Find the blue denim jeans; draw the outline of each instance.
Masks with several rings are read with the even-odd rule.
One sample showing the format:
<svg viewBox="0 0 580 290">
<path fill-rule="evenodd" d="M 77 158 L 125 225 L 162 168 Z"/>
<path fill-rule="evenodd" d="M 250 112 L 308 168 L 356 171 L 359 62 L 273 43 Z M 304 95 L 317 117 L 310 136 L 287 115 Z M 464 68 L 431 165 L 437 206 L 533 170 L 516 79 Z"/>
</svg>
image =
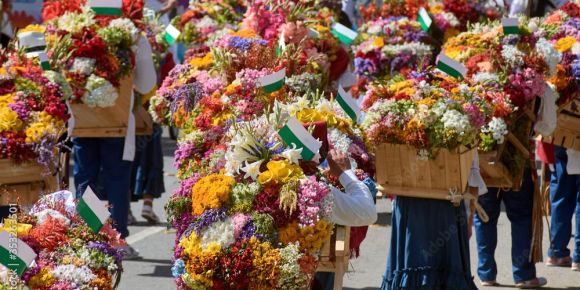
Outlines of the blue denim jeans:
<svg viewBox="0 0 580 290">
<path fill-rule="evenodd" d="M 558 258 L 569 257 L 571 253 L 568 246 L 572 233 L 572 218 L 575 212 L 576 216 L 575 243 L 575 250 L 572 258 L 575 263 L 580 263 L 580 175 L 568 175 L 566 169 L 568 159 L 565 148 L 555 146 L 555 154 L 556 160 L 555 169 L 551 176 L 550 191 L 551 213 L 551 227 L 550 232 L 552 243 L 548 252 L 548 256 Z"/>
<path fill-rule="evenodd" d="M 73 172 L 77 197 L 81 196 L 89 185 L 101 199 L 104 199 L 104 195 L 98 192 L 99 182 L 98 184 L 99 174 L 107 199 L 112 206 L 111 213 L 114 222 L 114 226 L 120 233 L 123 238 L 128 236 L 127 220 L 130 203 L 130 198 L 129 191 L 132 162 L 124 161 L 122 159 L 124 144 L 124 138 L 74 138 L 73 143 L 74 159 L 75 159 Z"/>
<path fill-rule="evenodd" d="M 531 247 L 532 233 L 532 222 L 533 198 L 534 188 L 529 169 L 526 169 L 521 190 L 519 192 L 511 191 L 501 191 L 497 188 L 490 188 L 488 193 L 479 197 L 478 201 L 485 210 L 489 216 L 489 223 L 484 223 L 476 213 L 474 223 L 477 243 L 478 259 L 478 275 L 482 281 L 491 281 L 496 280 L 497 272 L 497 267 L 494 255 L 497 244 L 497 224 L 501 209 L 501 203 L 503 200 L 505 206 L 506 212 L 511 224 L 512 250 L 511 248 L 513 278 L 516 283 L 526 281 L 536 277 L 536 271 L 535 264 L 529 262 L 529 256 Z"/>
</svg>

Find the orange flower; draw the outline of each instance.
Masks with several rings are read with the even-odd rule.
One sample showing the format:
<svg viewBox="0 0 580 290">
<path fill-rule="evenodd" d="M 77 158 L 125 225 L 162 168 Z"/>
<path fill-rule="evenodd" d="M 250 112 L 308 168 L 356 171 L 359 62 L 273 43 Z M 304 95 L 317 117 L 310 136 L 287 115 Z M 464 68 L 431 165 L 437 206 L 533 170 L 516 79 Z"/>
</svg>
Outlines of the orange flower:
<svg viewBox="0 0 580 290">
<path fill-rule="evenodd" d="M 220 173 L 218 174 L 212 174 L 202 178 L 192 187 L 192 195 L 193 215 L 201 215 L 206 209 L 217 208 L 221 206 L 229 200 L 232 187 L 235 185 L 235 179 L 232 177 Z"/>
</svg>

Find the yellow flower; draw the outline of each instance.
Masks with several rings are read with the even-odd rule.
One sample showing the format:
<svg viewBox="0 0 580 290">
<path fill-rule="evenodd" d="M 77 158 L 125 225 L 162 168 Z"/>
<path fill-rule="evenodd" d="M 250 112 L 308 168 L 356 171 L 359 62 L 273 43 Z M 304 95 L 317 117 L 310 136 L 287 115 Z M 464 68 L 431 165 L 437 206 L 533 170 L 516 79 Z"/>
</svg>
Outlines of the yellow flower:
<svg viewBox="0 0 580 290">
<path fill-rule="evenodd" d="M 444 8 L 442 4 L 440 3 L 438 3 L 433 5 L 429 8 L 429 12 L 432 14 L 440 14 L 444 12 Z"/>
<path fill-rule="evenodd" d="M 384 41 L 382 37 L 375 37 L 373 40 L 373 46 L 376 46 L 374 47 L 380 48 L 384 46 Z"/>
<path fill-rule="evenodd" d="M 405 81 L 400 81 L 390 85 L 389 89 L 393 94 L 404 93 L 408 94 L 409 95 L 414 95 L 415 91 L 412 86 L 414 81 L 410 80 L 403 80 Z"/>
<path fill-rule="evenodd" d="M 237 36 L 243 38 L 253 38 L 257 37 L 257 33 L 251 29 L 243 29 L 236 32 L 231 33 L 232 36 Z"/>
<path fill-rule="evenodd" d="M 190 61 L 190 66 L 191 64 L 194 68 L 201 69 L 205 69 L 209 67 L 213 62 L 213 56 L 211 52 L 210 52 L 205 55 L 205 56 L 197 58 L 192 58 Z"/>
<path fill-rule="evenodd" d="M 51 273 L 49 269 L 45 267 L 43 267 L 38 273 L 30 278 L 28 285 L 31 289 L 47 289 L 51 286 L 56 282 L 54 277 Z"/>
<path fill-rule="evenodd" d="M 303 174 L 302 169 L 297 165 L 293 165 L 289 164 L 287 160 L 279 160 L 275 161 L 269 161 L 267 165 L 267 171 L 263 172 L 259 175 L 258 180 L 261 184 L 265 184 L 272 181 L 280 181 L 284 183 L 288 182 L 289 179 L 293 177 L 299 176 Z"/>
<path fill-rule="evenodd" d="M 22 237 L 28 235 L 29 231 L 32 229 L 32 225 L 28 224 L 25 224 L 17 223 L 17 221 L 13 219 L 4 219 L 3 224 L 3 230 L 14 235 L 15 233 L 17 237 Z"/>
<path fill-rule="evenodd" d="M 10 103 L 13 101 L 14 94 L 10 93 L 12 94 L 1 95 L 0 98 L 0 108 L 5 107 Z"/>
<path fill-rule="evenodd" d="M 33 32 L 45 33 L 46 28 L 45 27 L 41 25 L 32 24 L 27 26 L 26 27 L 19 30 L 18 33 Z"/>
<path fill-rule="evenodd" d="M 2 107 L 4 108 L 0 108 L 0 131 L 18 131 L 22 129 L 23 124 L 18 115 L 8 107 Z"/>
<path fill-rule="evenodd" d="M 28 126 L 25 131 L 26 135 L 26 143 L 39 143 L 41 138 L 47 135 L 51 135 L 55 136 L 64 133 L 64 123 L 45 112 L 41 111 L 37 116 L 35 121 Z"/>
<path fill-rule="evenodd" d="M 331 30 L 328 27 L 317 24 L 315 27 L 315 30 L 321 33 L 328 32 Z"/>
<path fill-rule="evenodd" d="M 565 52 L 572 48 L 572 46 L 576 43 L 576 39 L 573 37 L 570 36 L 559 39 L 556 43 L 555 46 L 554 46 L 557 51 L 561 52 Z"/>
<path fill-rule="evenodd" d="M 183 250 L 185 254 L 189 256 L 193 255 L 197 252 L 201 252 L 201 242 L 197 235 L 195 231 L 192 231 L 192 232 L 189 237 L 182 238 L 179 243 L 179 245 L 185 250 Z"/>
</svg>

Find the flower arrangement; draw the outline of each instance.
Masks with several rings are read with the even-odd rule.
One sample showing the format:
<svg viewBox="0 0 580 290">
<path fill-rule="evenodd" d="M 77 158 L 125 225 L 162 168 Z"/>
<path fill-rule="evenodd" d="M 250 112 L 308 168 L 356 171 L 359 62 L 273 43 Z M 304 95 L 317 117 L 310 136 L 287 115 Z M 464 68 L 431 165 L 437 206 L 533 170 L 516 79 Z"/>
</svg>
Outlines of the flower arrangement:
<svg viewBox="0 0 580 290">
<path fill-rule="evenodd" d="M 69 192 L 63 191 L 44 196 L 27 214 L 18 214 L 18 220 L 4 219 L 3 228 L 15 235 L 33 249 L 37 256 L 34 261 L 24 273 L 18 282 L 19 287 L 27 287 L 31 289 L 79 289 L 83 288 L 108 289 L 114 289 L 120 280 L 122 270 L 121 255 L 117 248 L 125 243 L 110 224 L 106 224 L 98 233 L 94 233 L 76 212 L 73 194 Z M 10 287 L 12 280 L 2 276 L 0 283 L 0 287 Z M 17 233 L 10 230 L 17 228 Z"/>
<path fill-rule="evenodd" d="M 187 11 L 172 20 L 172 25 L 176 27 L 181 33 L 177 41 L 193 48 L 206 45 L 206 41 L 212 41 L 214 35 L 225 29 L 231 29 L 236 28 L 238 23 L 242 20 L 242 16 L 246 9 L 244 1 L 234 0 L 223 0 L 221 1 L 200 2 L 191 1 Z"/>
<path fill-rule="evenodd" d="M 330 218 L 333 206 L 330 179 L 313 163 L 302 159 L 302 149 L 284 143 L 277 131 L 293 116 L 304 124 L 325 123 L 330 133 L 323 136 L 331 147 L 349 152 L 354 166 L 372 173 L 372 157 L 368 154 L 364 134 L 335 103 L 325 99 L 330 95 L 335 63 L 349 59 L 338 57 L 341 49 L 339 42 L 331 36 L 330 27 L 334 20 L 329 8 L 317 10 L 301 1 L 280 1 L 270 6 L 258 1 L 248 8 L 240 30 L 214 34 L 208 47 L 200 45 L 189 50 L 185 63 L 174 68 L 151 101 L 150 111 L 157 120 L 180 127 L 181 135 L 175 157 L 175 164 L 181 185 L 173 194 L 166 207 L 170 221 L 176 229 L 175 260 L 172 271 L 179 289 L 223 288 L 252 289 L 256 288 L 273 289 L 283 288 L 300 289 L 309 284 L 316 270 L 319 251 L 331 233 L 333 224 Z M 260 79 L 285 69 L 285 83 L 276 91 L 266 91 Z"/>
<path fill-rule="evenodd" d="M 429 158 L 440 149 L 454 149 L 463 146 L 470 148 L 476 147 L 481 137 L 479 133 L 490 134 L 495 142 L 501 142 L 506 132 L 496 123 L 501 123 L 505 117 L 512 113 L 514 108 L 509 99 L 505 94 L 481 85 L 457 80 L 436 71 L 413 72 L 408 79 L 396 78 L 383 84 L 379 83 L 373 84 L 365 96 L 365 102 L 363 106 L 369 110 L 362 125 L 371 141 L 375 144 L 385 143 L 406 144 L 418 149 L 420 158 Z"/>
<path fill-rule="evenodd" d="M 415 69 L 419 65 L 427 65 L 431 64 L 433 57 L 433 47 L 428 42 L 429 35 L 422 30 L 419 23 L 406 17 L 390 17 L 376 19 L 362 25 L 359 29 L 359 33 L 362 34 L 362 42 L 353 48 L 355 73 L 363 79 L 367 79 L 388 78 L 400 73 L 404 75 L 410 71 Z"/>
<path fill-rule="evenodd" d="M 552 59 L 552 62 L 557 64 L 549 66 L 556 71 L 551 74 L 548 82 L 554 86 L 559 96 L 557 101 L 559 105 L 565 104 L 571 99 L 577 96 L 577 92 L 580 84 L 580 44 L 578 41 L 580 38 L 580 13 L 579 15 L 580 7 L 577 3 L 571 1 L 541 20 L 541 22 L 533 22 L 535 35 L 539 35 L 546 38 L 556 51 L 552 54 L 558 56 Z"/>
<path fill-rule="evenodd" d="M 86 104 L 92 107 L 109 107 L 114 105 L 118 97 L 118 90 L 121 80 L 132 75 L 135 62 L 133 47 L 140 36 L 143 16 L 142 12 L 143 6 L 142 1 L 123 1 L 122 12 L 122 17 L 97 15 L 84 1 L 70 3 L 65 5 L 58 1 L 47 1 L 44 5 L 44 14 L 46 22 L 46 41 L 53 64 L 63 73 L 73 89 L 72 102 Z"/>
<path fill-rule="evenodd" d="M 37 59 L 29 58 L 20 53 L 3 50 L 0 53 L 5 60 L 0 68 L 0 159 L 9 159 L 17 163 L 34 161 L 42 165 L 49 171 L 54 170 L 58 159 L 56 144 L 65 131 L 65 123 L 69 117 L 64 99 L 67 92 L 66 85 L 61 76 L 52 71 L 43 71 L 39 64 Z"/>
</svg>

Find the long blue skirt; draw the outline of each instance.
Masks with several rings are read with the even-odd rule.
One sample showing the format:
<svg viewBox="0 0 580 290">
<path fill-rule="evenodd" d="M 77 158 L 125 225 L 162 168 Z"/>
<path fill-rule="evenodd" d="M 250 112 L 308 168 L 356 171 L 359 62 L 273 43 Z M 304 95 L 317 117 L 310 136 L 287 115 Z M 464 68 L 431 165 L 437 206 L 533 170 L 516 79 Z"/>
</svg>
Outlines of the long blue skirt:
<svg viewBox="0 0 580 290">
<path fill-rule="evenodd" d="M 383 290 L 415 289 L 419 290 L 468 290 L 477 289 L 471 276 L 466 212 L 463 204 L 459 207 L 455 207 L 448 201 L 401 197 L 397 197 L 394 203 L 392 219 L 392 236 L 386 269 L 381 288 Z"/>
</svg>

